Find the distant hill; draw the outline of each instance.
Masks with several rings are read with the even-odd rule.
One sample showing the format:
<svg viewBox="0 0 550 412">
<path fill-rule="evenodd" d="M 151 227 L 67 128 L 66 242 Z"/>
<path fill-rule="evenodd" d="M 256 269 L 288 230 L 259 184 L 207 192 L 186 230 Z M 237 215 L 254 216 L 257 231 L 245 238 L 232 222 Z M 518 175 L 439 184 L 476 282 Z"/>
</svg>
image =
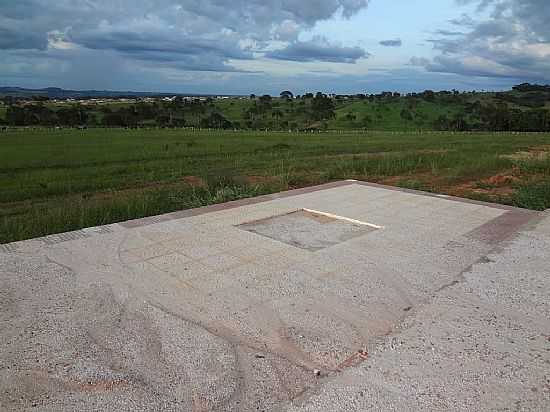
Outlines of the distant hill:
<svg viewBox="0 0 550 412">
<path fill-rule="evenodd" d="M 101 102 L 51 101 L 47 99 L 98 97 L 174 96 L 148 93 L 104 91 L 71 91 L 55 88 L 36 90 L 13 88 L 0 88 L 0 125 L 17 126 L 54 126 L 127 127 L 178 127 L 225 128 L 261 130 L 371 130 L 406 131 L 417 130 L 490 131 L 528 131 L 533 132 L 550 131 L 550 86 L 524 83 L 504 92 L 491 92 L 427 91 L 403 95 L 391 91 L 378 94 L 330 95 L 308 93 L 301 96 L 283 97 L 257 96 L 211 99 L 160 99 L 153 103 L 139 102 L 135 104 L 115 99 Z M 27 98 L 20 102 L 14 96 L 1 98 L 2 91 L 10 93 L 27 93 Z M 30 101 L 32 96 L 44 96 Z"/>
<path fill-rule="evenodd" d="M 0 87 L 0 97 L 4 97 L 9 96 L 21 98 L 44 97 L 51 99 L 84 98 L 105 98 L 128 97 L 159 97 L 184 95 L 187 96 L 206 96 L 208 95 L 193 94 L 171 93 L 138 92 L 130 91 L 84 90 L 69 90 L 58 88 L 29 89 L 17 87 Z"/>
</svg>

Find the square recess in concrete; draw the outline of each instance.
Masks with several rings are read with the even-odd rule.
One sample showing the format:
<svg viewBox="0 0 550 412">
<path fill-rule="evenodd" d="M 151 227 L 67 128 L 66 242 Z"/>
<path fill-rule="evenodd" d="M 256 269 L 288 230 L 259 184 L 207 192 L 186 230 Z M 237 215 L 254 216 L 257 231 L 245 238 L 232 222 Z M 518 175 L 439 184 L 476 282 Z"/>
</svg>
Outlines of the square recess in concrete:
<svg viewBox="0 0 550 412">
<path fill-rule="evenodd" d="M 306 209 L 303 209 L 286 214 L 267 218 L 238 225 L 241 229 L 267 237 L 293 246 L 312 251 L 320 250 L 366 234 L 381 228 L 375 225 L 325 213 Z"/>
</svg>

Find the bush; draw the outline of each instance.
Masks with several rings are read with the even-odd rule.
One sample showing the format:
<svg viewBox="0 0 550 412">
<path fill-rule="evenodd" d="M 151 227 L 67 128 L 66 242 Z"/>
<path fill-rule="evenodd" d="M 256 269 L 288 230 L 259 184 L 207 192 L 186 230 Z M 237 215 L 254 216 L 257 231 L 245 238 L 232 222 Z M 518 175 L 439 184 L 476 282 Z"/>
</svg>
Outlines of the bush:
<svg viewBox="0 0 550 412">
<path fill-rule="evenodd" d="M 544 182 L 528 183 L 521 186 L 519 188 L 513 197 L 513 204 L 518 207 L 543 211 L 550 208 L 550 182 L 546 181 Z"/>
</svg>

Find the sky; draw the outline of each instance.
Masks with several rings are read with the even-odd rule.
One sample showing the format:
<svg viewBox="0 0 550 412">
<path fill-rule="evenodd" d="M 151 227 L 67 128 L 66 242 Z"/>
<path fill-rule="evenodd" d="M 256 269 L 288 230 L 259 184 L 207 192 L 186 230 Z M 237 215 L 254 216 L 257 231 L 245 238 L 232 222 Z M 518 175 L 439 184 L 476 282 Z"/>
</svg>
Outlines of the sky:
<svg viewBox="0 0 550 412">
<path fill-rule="evenodd" d="M 284 89 L 298 94 L 319 91 L 330 93 L 377 93 L 382 91 L 463 90 L 501 90 L 523 82 L 550 84 L 550 0 L 54 0 L 0 0 L 0 86 L 17 86 L 30 88 L 57 87 L 72 89 L 124 90 L 185 93 L 226 94 L 277 94 Z"/>
</svg>

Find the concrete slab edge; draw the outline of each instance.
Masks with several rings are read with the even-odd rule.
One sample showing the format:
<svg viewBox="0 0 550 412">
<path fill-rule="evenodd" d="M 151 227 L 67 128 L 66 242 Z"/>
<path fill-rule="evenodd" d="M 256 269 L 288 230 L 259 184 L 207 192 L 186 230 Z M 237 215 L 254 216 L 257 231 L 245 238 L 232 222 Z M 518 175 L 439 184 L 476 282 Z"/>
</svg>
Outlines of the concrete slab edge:
<svg viewBox="0 0 550 412">
<path fill-rule="evenodd" d="M 427 192 L 350 179 L 350 180 L 337 181 L 324 184 L 291 190 L 272 194 L 211 205 L 193 209 L 182 210 L 161 215 L 141 218 L 112 224 L 128 229 L 142 227 L 173 220 L 202 215 L 214 212 L 233 209 L 244 206 L 257 204 L 274 200 L 281 199 L 334 188 L 349 186 L 354 184 L 369 187 L 389 190 L 418 195 L 444 199 L 457 202 L 479 205 L 529 215 L 531 218 L 541 214 L 538 212 L 504 205 L 473 200 Z M 66 240 L 74 240 L 72 236 L 66 236 L 62 233 L 28 240 L 45 241 L 45 243 L 60 243 Z M 0 245 L 0 252 L 8 253 L 15 252 L 17 244 L 27 240 Z M 67 234 L 79 234 L 86 228 L 72 232 L 67 232 Z M 85 236 L 88 237 L 96 233 L 87 232 Z M 486 236 L 481 233 L 477 234 L 473 233 L 472 236 Z M 543 213 L 550 214 L 550 209 Z M 494 221 L 493 226 L 499 223 Z"/>
<path fill-rule="evenodd" d="M 308 187 L 281 192 L 273 194 L 237 200 L 225 203 L 206 206 L 200 208 L 184 210 L 163 215 L 138 219 L 119 223 L 121 225 L 126 228 L 140 227 L 181 218 L 196 216 L 219 211 L 232 209 L 240 207 L 304 194 L 311 193 L 328 189 L 353 185 L 355 184 L 368 187 L 383 189 L 424 196 L 443 199 L 457 202 L 484 206 L 502 210 L 513 211 L 524 211 L 534 213 L 538 213 L 525 209 L 521 209 L 516 207 L 474 200 L 410 189 L 409 189 L 350 179 L 351 180 L 338 181 L 315 186 Z"/>
<path fill-rule="evenodd" d="M 266 195 L 256 197 L 237 200 L 219 204 L 215 204 L 198 208 L 179 211 L 170 213 L 163 215 L 138 219 L 119 223 L 122 227 L 129 228 L 140 227 L 171 220 L 202 215 L 214 212 L 233 209 L 244 206 L 252 205 L 309 193 L 340 187 L 347 186 L 354 183 L 346 181 L 338 181 L 321 185 L 302 188 Z"/>
</svg>

